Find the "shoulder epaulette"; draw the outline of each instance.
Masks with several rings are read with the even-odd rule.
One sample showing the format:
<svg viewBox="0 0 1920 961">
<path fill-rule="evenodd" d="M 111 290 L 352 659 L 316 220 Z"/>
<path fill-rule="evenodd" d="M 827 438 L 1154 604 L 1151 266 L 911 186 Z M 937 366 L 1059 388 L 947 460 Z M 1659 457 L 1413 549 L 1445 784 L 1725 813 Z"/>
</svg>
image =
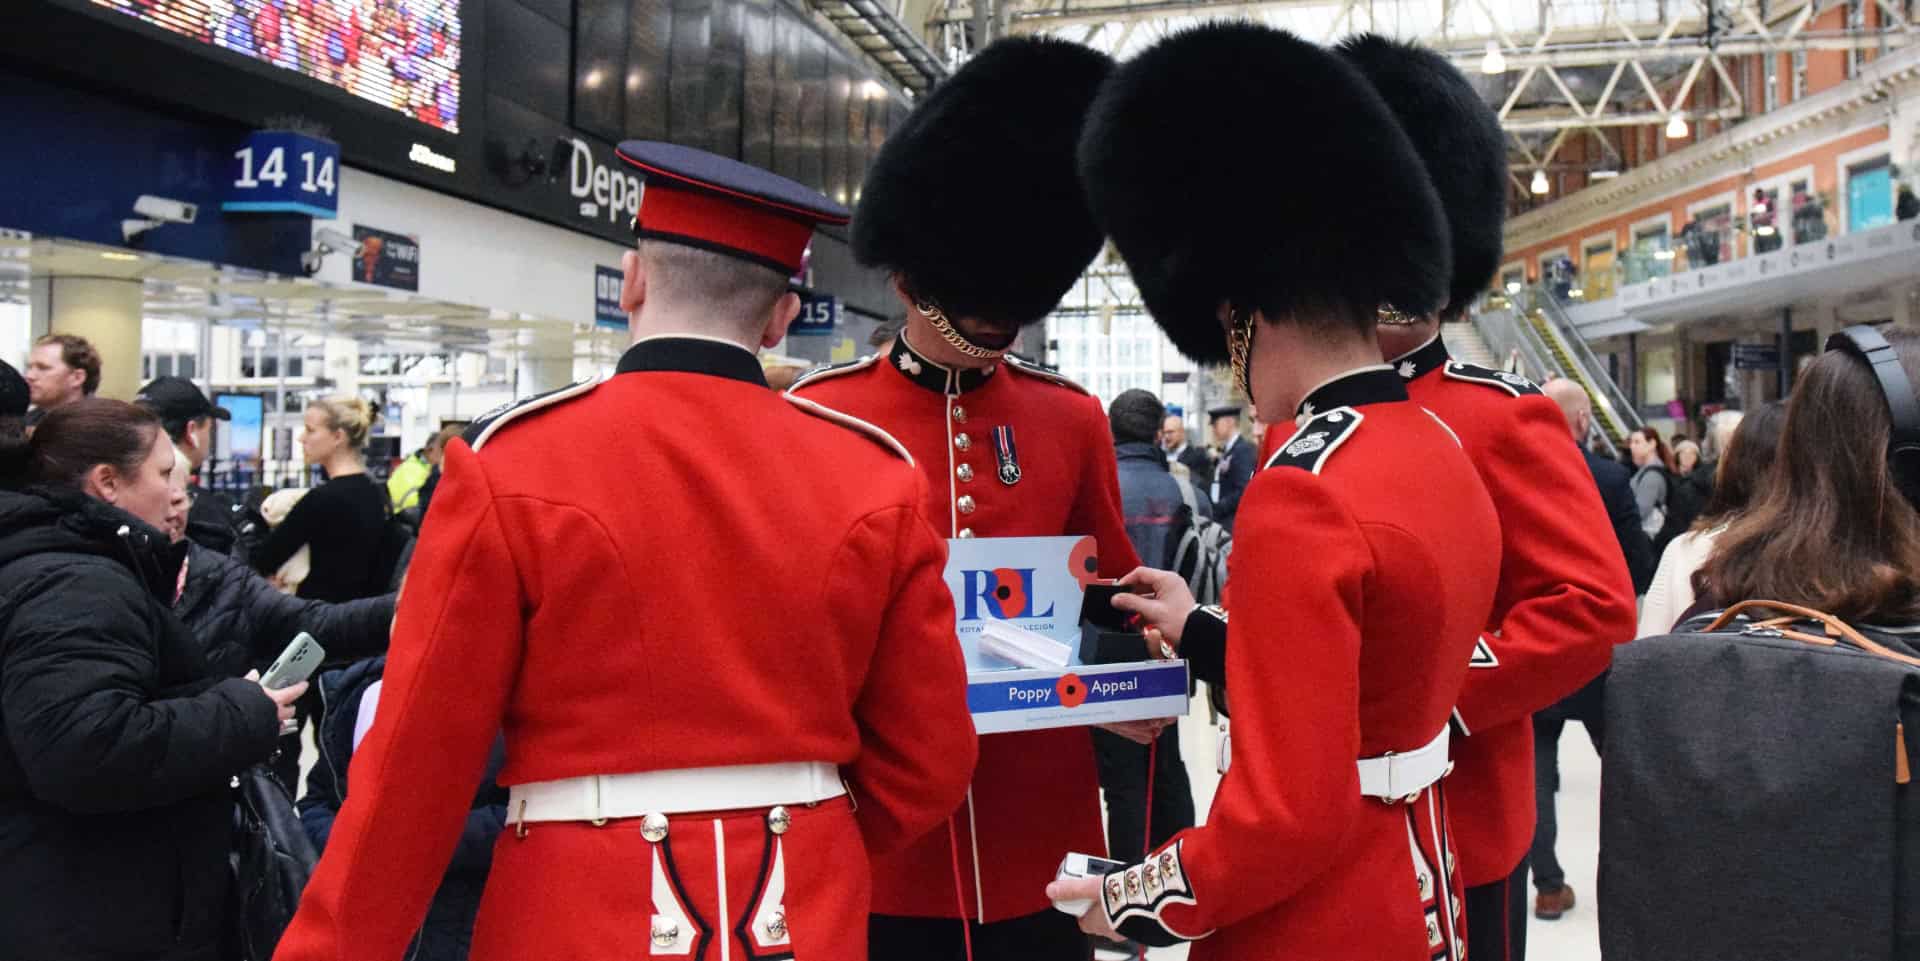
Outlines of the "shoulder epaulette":
<svg viewBox="0 0 1920 961">
<path fill-rule="evenodd" d="M 1038 363 L 1024 360 L 1015 355 L 1008 354 L 1003 359 L 1003 365 L 1019 372 L 1066 387 L 1079 393 L 1092 396 L 1084 387 L 1054 369 Z"/>
<path fill-rule="evenodd" d="M 871 354 L 855 360 L 836 364 L 816 366 L 802 373 L 787 390 L 792 391 L 806 384 L 852 373 L 867 368 L 876 362 L 878 355 Z"/>
<path fill-rule="evenodd" d="M 1265 466 L 1271 468 L 1278 466 L 1302 469 L 1318 475 L 1335 450 L 1349 438 L 1364 420 L 1364 416 L 1354 408 L 1342 406 L 1317 414 L 1299 426 L 1294 435 L 1276 451 Z"/>
<path fill-rule="evenodd" d="M 902 458 L 911 466 L 915 463 L 908 449 L 885 430 L 869 422 L 806 398 L 800 397 L 789 392 L 781 396 L 800 410 L 852 429 L 867 436 Z"/>
<path fill-rule="evenodd" d="M 1444 377 L 1501 389 L 1516 397 L 1531 394 L 1542 394 L 1541 390 L 1524 376 L 1511 372 L 1487 368 L 1455 361 L 1451 361 L 1444 366 Z"/>
<path fill-rule="evenodd" d="M 501 429 L 513 420 L 584 395 L 594 389 L 600 382 L 598 377 L 504 404 L 476 418 L 461 435 L 471 448 L 477 451 Z"/>
</svg>

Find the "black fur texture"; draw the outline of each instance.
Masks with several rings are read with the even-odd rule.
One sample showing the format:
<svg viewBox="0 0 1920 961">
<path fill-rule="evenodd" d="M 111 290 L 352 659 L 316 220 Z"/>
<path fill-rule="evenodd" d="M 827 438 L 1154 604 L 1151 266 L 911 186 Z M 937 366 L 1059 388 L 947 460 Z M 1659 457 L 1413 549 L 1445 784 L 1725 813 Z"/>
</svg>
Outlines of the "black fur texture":
<svg viewBox="0 0 1920 961">
<path fill-rule="evenodd" d="M 914 296 L 934 302 L 949 315 L 1024 324 L 1040 321 L 1052 310 L 1099 251 L 1102 241 L 1078 185 L 1073 152 L 1089 105 L 1113 65 L 1111 59 L 1085 46 L 1052 38 L 1024 37 L 993 42 L 925 97 L 883 147 L 869 171 L 851 227 L 853 250 L 860 263 L 899 273 Z"/>
<path fill-rule="evenodd" d="M 1260 309 L 1271 319 L 1338 317 L 1363 326 L 1383 303 L 1409 313 L 1428 313 L 1445 303 L 1451 269 L 1447 225 L 1422 163 L 1379 95 L 1349 63 L 1330 51 L 1274 28 L 1237 21 L 1204 25 L 1171 36 L 1116 69 L 1089 114 L 1078 151 L 1081 174 L 1096 221 L 1121 252 L 1154 319 L 1182 352 L 1199 363 L 1222 364 L 1228 356 L 1218 308 Z"/>
<path fill-rule="evenodd" d="M 1447 312 L 1463 311 L 1488 287 L 1499 266 L 1504 249 L 1503 228 L 1507 205 L 1507 168 L 1506 141 L 1497 116 L 1466 77 L 1444 57 L 1429 49 L 1366 33 L 1343 40 L 1337 50 L 1366 76 L 1394 113 L 1423 160 L 1449 222 L 1454 266 Z"/>
</svg>

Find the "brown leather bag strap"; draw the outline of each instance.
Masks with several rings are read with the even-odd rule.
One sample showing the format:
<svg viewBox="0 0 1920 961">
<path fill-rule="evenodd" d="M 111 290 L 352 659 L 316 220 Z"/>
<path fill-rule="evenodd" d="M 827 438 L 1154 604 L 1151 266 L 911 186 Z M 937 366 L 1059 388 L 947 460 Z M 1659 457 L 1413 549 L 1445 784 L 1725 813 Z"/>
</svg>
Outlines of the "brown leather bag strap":
<svg viewBox="0 0 1920 961">
<path fill-rule="evenodd" d="M 1868 638 L 1846 623 L 1831 615 L 1809 608 L 1785 602 L 1766 600 L 1750 600 L 1738 603 L 1725 610 L 1705 631 L 1710 632 L 1720 629 L 1741 614 L 1754 609 L 1762 609 L 1794 615 L 1799 619 L 1817 620 L 1824 626 L 1829 637 L 1839 638 L 1863 651 L 1904 664 L 1920 667 L 1920 658 L 1896 652 Z M 1757 626 L 1771 627 L 1794 639 L 1817 644 L 1833 644 L 1831 640 L 1780 627 L 1780 617 L 1760 622 Z"/>
</svg>

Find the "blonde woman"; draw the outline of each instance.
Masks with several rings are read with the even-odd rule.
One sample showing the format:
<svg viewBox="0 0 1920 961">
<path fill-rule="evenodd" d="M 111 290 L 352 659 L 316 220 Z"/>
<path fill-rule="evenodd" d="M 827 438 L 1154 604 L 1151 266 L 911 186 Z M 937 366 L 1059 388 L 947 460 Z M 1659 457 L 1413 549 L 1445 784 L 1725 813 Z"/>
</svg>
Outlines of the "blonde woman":
<svg viewBox="0 0 1920 961">
<path fill-rule="evenodd" d="M 386 577 L 378 562 L 387 513 L 386 492 L 367 475 L 363 452 L 376 416 L 370 405 L 360 398 L 341 396 L 315 401 L 307 408 L 301 442 L 307 465 L 321 467 L 327 480 L 304 495 L 251 558 L 254 568 L 270 576 L 303 547 L 310 549 L 310 571 L 297 590 L 301 598 L 339 602 L 387 594 Z"/>
</svg>

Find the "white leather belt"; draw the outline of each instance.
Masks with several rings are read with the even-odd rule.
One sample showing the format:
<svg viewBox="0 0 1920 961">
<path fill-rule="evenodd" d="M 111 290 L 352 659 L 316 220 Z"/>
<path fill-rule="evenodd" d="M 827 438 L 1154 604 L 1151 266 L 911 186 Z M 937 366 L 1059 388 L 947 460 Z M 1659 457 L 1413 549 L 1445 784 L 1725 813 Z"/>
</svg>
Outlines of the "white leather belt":
<svg viewBox="0 0 1920 961">
<path fill-rule="evenodd" d="M 587 776 L 510 786 L 508 824 L 566 821 L 599 822 L 612 819 L 815 803 L 846 794 L 837 765 L 821 762 L 786 762 L 765 764 L 682 769 L 611 775 Z"/>
<path fill-rule="evenodd" d="M 1444 777 L 1450 770 L 1448 745 L 1451 728 L 1443 727 L 1435 738 L 1426 745 L 1413 751 L 1360 759 L 1357 763 L 1362 795 L 1392 802 L 1409 800 Z"/>
</svg>

